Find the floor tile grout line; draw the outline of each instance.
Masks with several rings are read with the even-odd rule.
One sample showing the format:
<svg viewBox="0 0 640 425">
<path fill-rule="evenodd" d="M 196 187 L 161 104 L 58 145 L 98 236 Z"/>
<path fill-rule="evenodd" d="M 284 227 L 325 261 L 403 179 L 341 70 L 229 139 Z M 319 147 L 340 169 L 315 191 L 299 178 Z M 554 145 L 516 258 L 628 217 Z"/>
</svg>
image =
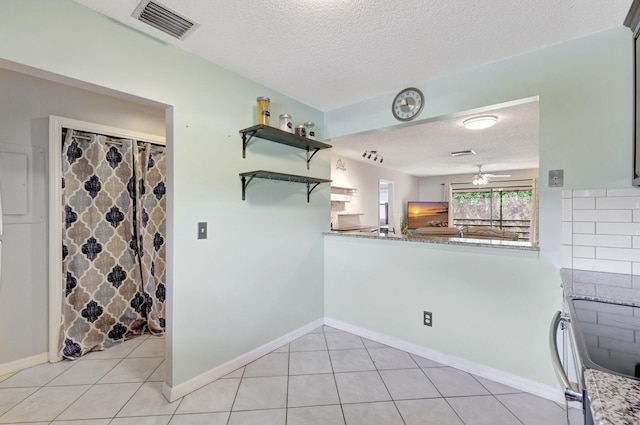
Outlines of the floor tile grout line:
<svg viewBox="0 0 640 425">
<path fill-rule="evenodd" d="M 92 384 L 80 384 L 83 385 L 89 385 L 89 388 L 88 388 L 72 402 L 65 407 L 51 422 L 53 422 L 57 419 L 83 396 L 99 383 L 99 381 L 118 365 L 121 363 L 124 358 L 120 358 L 118 362 L 116 362 L 114 366 L 106 372 Z M 77 364 L 66 369 L 65 372 L 69 371 L 71 369 L 81 363 L 79 360 Z M 47 384 L 41 388 L 48 387 L 48 384 Z M 50 388 L 55 386 L 51 386 Z M 51 383 L 52 381 L 48 382 Z"/>
<path fill-rule="evenodd" d="M 76 364 L 69 366 L 44 384 L 38 387 L 27 387 L 30 388 L 39 388 L 29 396 L 24 399 L 2 414 L 0 418 L 10 411 L 35 394 L 45 388 L 80 386 L 88 385 L 88 388 L 80 394 L 57 415 L 50 421 L 53 422 L 83 396 L 95 386 L 98 385 L 99 381 L 121 363 L 126 357 L 124 357 L 116 357 L 112 359 L 94 359 L 97 360 L 120 360 L 114 364 L 114 366 L 107 371 L 92 384 L 55 385 L 49 385 L 53 381 L 81 363 L 83 360 L 88 362 L 88 359 L 83 357 L 72 360 L 63 358 L 61 361 L 77 362 Z"/>
<path fill-rule="evenodd" d="M 111 419 L 110 424 L 116 419 L 118 415 L 140 390 L 144 385 L 147 382 L 145 381 L 141 383 L 137 389 L 126 401 L 118 410 L 113 416 Z M 122 361 L 129 358 L 136 358 L 134 357 L 129 357 L 143 342 L 149 338 L 145 338 L 140 344 L 130 352 L 122 357 L 121 360 Z M 123 343 L 125 342 L 127 341 L 123 341 Z M 121 362 L 117 363 L 120 364 Z"/>
<path fill-rule="evenodd" d="M 367 353 L 374 366 L 376 371 L 386 390 L 389 395 L 391 401 L 392 401 L 395 408 L 403 423 L 406 425 L 406 422 L 399 408 L 384 379 L 377 364 L 373 359 L 369 350 L 365 344 L 365 348 L 367 351 Z M 420 367 L 413 358 L 412 359 L 418 368 Z M 361 341 L 363 339 L 360 337 Z M 364 341 L 363 344 L 364 346 Z"/>
<path fill-rule="evenodd" d="M 290 370 L 290 362 L 291 358 L 290 343 L 289 345 L 289 349 L 287 355 L 287 385 L 286 389 L 285 406 L 285 425 L 287 424 L 288 420 L 288 406 L 289 392 Z"/>
<path fill-rule="evenodd" d="M 337 382 L 335 371 L 333 366 L 333 362 L 330 354 L 330 350 L 328 348 L 328 343 L 324 326 L 323 324 L 323 332 L 322 334 L 324 338 L 325 342 L 327 346 L 327 352 L 332 372 L 333 379 L 336 390 L 336 393 L 338 397 L 338 401 L 340 408 L 343 420 L 346 425 L 346 418 Z"/>
<path fill-rule="evenodd" d="M 501 405 L 508 411 L 523 425 L 525 425 L 524 421 L 514 412 L 497 397 L 496 395 L 492 394 L 492 395 L 497 402 Z"/>
<path fill-rule="evenodd" d="M 231 404 L 226 424 L 229 425 L 232 413 L 234 412 L 234 408 L 240 388 L 244 379 L 244 375 L 246 371 L 246 366 L 249 364 L 245 364 L 242 368 L 242 372 L 238 382 L 238 386 L 236 389 L 233 401 Z"/>
</svg>

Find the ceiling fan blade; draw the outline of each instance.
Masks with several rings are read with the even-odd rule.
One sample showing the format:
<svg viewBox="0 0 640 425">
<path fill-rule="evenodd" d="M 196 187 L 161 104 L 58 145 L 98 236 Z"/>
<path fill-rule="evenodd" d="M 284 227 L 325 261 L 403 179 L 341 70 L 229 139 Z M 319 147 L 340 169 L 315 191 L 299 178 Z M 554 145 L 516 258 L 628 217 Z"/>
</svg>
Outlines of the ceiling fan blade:
<svg viewBox="0 0 640 425">
<path fill-rule="evenodd" d="M 511 177 L 511 175 L 503 174 L 482 174 L 486 177 Z"/>
</svg>

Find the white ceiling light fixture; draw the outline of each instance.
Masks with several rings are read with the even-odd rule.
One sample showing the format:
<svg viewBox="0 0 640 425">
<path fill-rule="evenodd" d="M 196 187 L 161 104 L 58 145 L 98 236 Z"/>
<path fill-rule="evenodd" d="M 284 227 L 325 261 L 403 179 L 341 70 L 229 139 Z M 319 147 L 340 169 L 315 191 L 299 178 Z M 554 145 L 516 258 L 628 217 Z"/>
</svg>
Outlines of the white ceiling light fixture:
<svg viewBox="0 0 640 425">
<path fill-rule="evenodd" d="M 488 116 L 480 116 L 468 119 L 462 122 L 466 129 L 476 130 L 485 129 L 491 127 L 497 123 L 497 116 L 486 115 Z"/>
</svg>

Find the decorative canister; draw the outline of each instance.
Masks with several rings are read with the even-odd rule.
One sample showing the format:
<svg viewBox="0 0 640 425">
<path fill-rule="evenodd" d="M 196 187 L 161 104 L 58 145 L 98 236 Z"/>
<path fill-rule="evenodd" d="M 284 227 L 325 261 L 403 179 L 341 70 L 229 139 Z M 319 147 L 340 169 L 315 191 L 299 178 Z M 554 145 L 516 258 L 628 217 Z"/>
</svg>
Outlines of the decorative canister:
<svg viewBox="0 0 640 425">
<path fill-rule="evenodd" d="M 306 132 L 306 137 L 313 139 L 315 139 L 315 133 L 314 128 L 315 124 L 312 122 L 305 122 L 304 125 Z"/>
<path fill-rule="evenodd" d="M 305 126 L 303 125 L 297 125 L 295 129 L 295 134 L 302 137 L 306 137 L 306 133 Z"/>
<path fill-rule="evenodd" d="M 293 133 L 293 125 L 291 119 L 291 115 L 286 114 L 283 114 L 279 115 L 279 128 L 284 131 L 291 133 Z"/>
<path fill-rule="evenodd" d="M 257 108 L 257 120 L 259 124 L 269 125 L 270 112 L 269 111 L 270 99 L 267 97 L 258 97 L 257 100 L 258 105 Z"/>
</svg>

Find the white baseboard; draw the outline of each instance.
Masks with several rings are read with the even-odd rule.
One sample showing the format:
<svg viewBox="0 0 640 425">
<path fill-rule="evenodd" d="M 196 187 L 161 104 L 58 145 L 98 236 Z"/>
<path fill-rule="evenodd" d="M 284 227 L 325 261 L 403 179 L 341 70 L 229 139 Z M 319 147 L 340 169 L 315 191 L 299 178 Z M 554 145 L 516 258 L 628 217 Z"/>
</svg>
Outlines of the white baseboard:
<svg viewBox="0 0 640 425">
<path fill-rule="evenodd" d="M 208 371 L 174 387 L 169 386 L 166 382 L 163 385 L 162 393 L 170 403 L 202 387 L 267 354 L 323 325 L 325 320 L 320 318 L 300 328 L 274 340 Z"/>
<path fill-rule="evenodd" d="M 394 348 L 427 358 L 442 364 L 462 370 L 467 372 L 522 391 L 556 402 L 564 404 L 564 395 L 561 389 L 536 382 L 493 368 L 463 359 L 452 356 L 392 337 L 329 318 L 325 316 L 325 325 L 357 335 Z"/>
<path fill-rule="evenodd" d="M 0 376 L 2 376 L 17 372 L 24 369 L 41 364 L 48 362 L 49 357 L 47 352 L 25 358 L 2 364 L 0 364 Z"/>
<path fill-rule="evenodd" d="M 392 337 L 330 318 L 326 317 L 317 320 L 292 332 L 274 340 L 174 387 L 169 386 L 165 381 L 162 391 L 164 395 L 170 403 L 212 382 L 298 338 L 324 324 L 371 340 L 404 351 L 427 358 L 447 366 L 453 367 L 513 388 L 556 402 L 564 404 L 564 397 L 561 389 L 536 382 L 496 369 L 464 359 L 452 356 Z"/>
</svg>

